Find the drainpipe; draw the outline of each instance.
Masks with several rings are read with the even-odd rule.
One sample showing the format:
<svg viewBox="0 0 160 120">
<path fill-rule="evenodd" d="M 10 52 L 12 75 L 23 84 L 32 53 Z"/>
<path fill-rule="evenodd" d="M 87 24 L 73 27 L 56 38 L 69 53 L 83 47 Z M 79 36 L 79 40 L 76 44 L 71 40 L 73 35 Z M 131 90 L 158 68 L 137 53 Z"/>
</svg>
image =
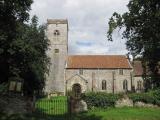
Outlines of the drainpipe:
<svg viewBox="0 0 160 120">
<path fill-rule="evenodd" d="M 100 81 L 99 75 L 99 67 L 98 70 L 98 81 Z M 98 83 L 98 91 L 101 87 Z M 100 83 L 102 82 L 98 82 Z"/>
<path fill-rule="evenodd" d="M 115 79 L 115 71 L 113 71 L 112 74 L 113 82 L 112 80 L 113 84 L 112 82 L 113 87 L 112 85 L 112 91 L 114 95 L 115 92 L 114 84 L 116 83 L 114 83 Z"/>
<path fill-rule="evenodd" d="M 65 89 L 64 87 L 65 91 L 64 89 L 64 95 L 67 96 L 68 95 L 67 92 L 67 87 L 66 74 L 67 66 L 67 62 L 65 61 L 64 74 L 64 81 Z"/>
<path fill-rule="evenodd" d="M 93 78 L 94 80 L 93 71 L 92 73 L 92 88 L 91 89 L 93 93 Z"/>
<path fill-rule="evenodd" d="M 131 91 L 133 91 L 133 84 L 132 73 L 130 72 L 131 85 Z"/>
</svg>

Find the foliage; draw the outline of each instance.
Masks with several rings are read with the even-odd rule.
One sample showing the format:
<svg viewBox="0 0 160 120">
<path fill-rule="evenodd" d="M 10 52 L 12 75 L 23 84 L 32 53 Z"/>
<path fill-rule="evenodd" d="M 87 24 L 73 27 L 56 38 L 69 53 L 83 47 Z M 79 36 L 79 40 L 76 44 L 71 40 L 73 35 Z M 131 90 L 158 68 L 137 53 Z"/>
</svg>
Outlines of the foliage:
<svg viewBox="0 0 160 120">
<path fill-rule="evenodd" d="M 155 102 L 154 97 L 149 95 L 148 93 L 133 93 L 128 95 L 130 99 L 132 99 L 134 103 L 137 102 L 141 102 L 154 104 Z"/>
<path fill-rule="evenodd" d="M 119 28 L 124 31 L 122 32 L 123 38 L 127 40 L 126 43 L 127 48 L 129 51 L 132 56 L 133 54 L 133 58 L 138 55 L 142 56 L 142 58 L 143 64 L 147 65 L 149 68 L 151 80 L 151 83 L 149 79 L 144 79 L 146 80 L 147 88 L 152 88 L 152 84 L 154 88 L 156 88 L 160 87 L 160 79 L 158 71 L 158 69 L 160 69 L 159 63 L 160 59 L 160 31 L 159 27 L 160 25 L 160 1 L 158 0 L 130 0 L 128 6 L 127 4 L 128 10 L 128 11 L 121 15 L 115 12 L 111 18 L 110 17 L 109 25 L 109 29 L 107 34 L 108 40 L 112 41 L 112 37 L 113 31 L 117 28 Z M 148 72 L 146 71 L 144 70 L 144 72 Z M 143 74 L 146 75 L 147 73 Z"/>
<path fill-rule="evenodd" d="M 1 84 L 0 85 L 0 94 L 2 94 L 3 92 L 3 94 L 7 92 L 8 84 L 4 83 L 3 83 Z"/>
<path fill-rule="evenodd" d="M 136 93 L 128 94 L 129 98 L 133 100 L 134 104 L 136 102 L 142 102 L 151 104 L 155 104 L 159 106 L 160 106 L 160 90 L 154 90 L 156 91 L 152 91 L 145 93 Z"/>
<path fill-rule="evenodd" d="M 24 94 L 27 95 L 32 95 L 35 91 L 39 91 L 43 89 L 45 82 L 45 73 L 47 73 L 47 66 L 49 62 L 49 60 L 46 55 L 46 51 L 48 48 L 48 40 L 45 36 L 45 30 L 46 26 L 44 25 L 39 26 L 38 23 L 38 19 L 35 15 L 31 20 L 31 24 L 28 24 L 27 22 L 29 18 L 29 12 L 31 5 L 33 1 L 31 0 L 2 0 L 4 1 L 0 1 L 0 67 L 0 76 L 1 76 L 0 80 L 0 84 L 3 83 L 8 83 L 9 81 L 15 79 L 13 80 L 21 81 L 24 83 L 23 90 Z"/>
<path fill-rule="evenodd" d="M 18 29 L 17 31 L 18 24 L 25 22 L 29 19 L 29 13 L 30 7 L 32 3 L 32 0 L 25 0 L 21 1 L 13 0 L 2 0 L 4 1 L 0 1 L 0 67 L 0 73 L 1 79 L 0 83 L 4 82 L 8 82 L 10 77 L 15 76 L 20 77 L 18 76 L 19 70 L 14 66 L 17 66 L 15 62 L 19 59 L 17 57 L 16 61 L 13 57 L 13 54 L 17 52 L 16 50 L 16 46 L 14 46 L 17 41 L 17 36 L 19 33 Z"/>
<path fill-rule="evenodd" d="M 93 107 L 104 108 L 113 107 L 115 106 L 115 102 L 119 99 L 123 98 L 125 96 L 122 94 L 116 94 L 101 92 L 91 92 L 83 94 L 82 99 L 84 99 L 86 101 L 89 108 L 90 109 L 95 108 Z M 160 89 L 155 90 L 144 93 L 128 93 L 127 96 L 132 100 L 133 100 L 134 104 L 136 102 L 142 102 L 150 104 L 154 104 L 160 106 Z"/>
<path fill-rule="evenodd" d="M 154 97 L 155 101 L 155 105 L 156 104 L 160 106 L 160 89 L 155 89 L 157 90 L 153 90 L 149 92 L 150 95 Z"/>
<path fill-rule="evenodd" d="M 33 91 L 43 90 L 45 83 L 45 73 L 47 73 L 48 69 L 47 69 L 48 67 L 49 59 L 46 54 L 46 50 L 48 49 L 48 40 L 45 35 L 45 31 L 46 27 L 45 25 L 39 26 L 38 25 L 38 20 L 36 16 L 34 16 L 30 25 L 27 24 L 20 26 L 19 30 L 20 28 L 21 33 L 19 37 L 20 43 L 18 46 L 20 49 L 20 56 L 19 60 L 22 64 L 23 65 L 19 68 L 21 72 L 20 74 L 21 76 L 24 80 L 24 90 L 25 94 L 33 94 Z"/>
<path fill-rule="evenodd" d="M 118 99 L 122 97 L 120 94 L 111 94 L 103 92 L 91 92 L 84 94 L 83 98 L 87 103 L 87 104 L 90 109 L 96 107 L 105 108 L 110 107 L 114 107 L 115 103 Z"/>
</svg>

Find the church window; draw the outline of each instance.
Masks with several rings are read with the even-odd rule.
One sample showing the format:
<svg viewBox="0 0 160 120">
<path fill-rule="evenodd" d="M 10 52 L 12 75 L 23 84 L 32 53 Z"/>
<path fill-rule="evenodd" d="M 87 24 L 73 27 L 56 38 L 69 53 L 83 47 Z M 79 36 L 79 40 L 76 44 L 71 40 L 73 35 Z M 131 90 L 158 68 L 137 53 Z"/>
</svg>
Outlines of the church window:
<svg viewBox="0 0 160 120">
<path fill-rule="evenodd" d="M 59 53 L 59 49 L 55 49 L 54 51 L 55 53 Z"/>
<path fill-rule="evenodd" d="M 54 33 L 55 36 L 61 35 L 60 34 L 59 30 L 55 30 Z"/>
<path fill-rule="evenodd" d="M 128 82 L 129 81 L 125 80 L 123 82 L 123 90 L 127 91 L 128 89 Z"/>
<path fill-rule="evenodd" d="M 106 84 L 107 86 L 106 81 L 106 80 L 102 80 L 102 90 L 106 90 Z"/>
<path fill-rule="evenodd" d="M 80 69 L 79 72 L 80 75 L 83 75 L 83 69 Z"/>
<path fill-rule="evenodd" d="M 138 80 L 140 81 L 137 81 L 137 90 L 142 90 L 142 81 Z"/>
<path fill-rule="evenodd" d="M 122 75 L 123 75 L 123 69 L 119 69 L 119 74 Z"/>
</svg>

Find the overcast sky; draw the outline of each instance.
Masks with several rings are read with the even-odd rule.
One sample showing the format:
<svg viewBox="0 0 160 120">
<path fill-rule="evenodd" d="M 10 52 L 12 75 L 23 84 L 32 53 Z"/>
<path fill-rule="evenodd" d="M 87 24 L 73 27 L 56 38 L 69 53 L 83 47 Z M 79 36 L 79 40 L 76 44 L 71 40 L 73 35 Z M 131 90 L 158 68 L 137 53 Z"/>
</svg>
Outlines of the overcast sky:
<svg viewBox="0 0 160 120">
<path fill-rule="evenodd" d="M 130 0 L 34 0 L 34 2 L 32 5 L 31 16 L 35 15 L 34 14 L 38 16 L 40 24 L 45 23 L 47 19 L 68 19 L 69 25 L 69 54 L 126 54 L 127 52 L 125 44 L 125 40 L 121 39 L 121 37 L 120 33 L 116 32 L 114 34 L 114 42 L 108 42 L 107 39 L 106 35 L 108 28 L 108 21 L 110 17 L 111 17 L 113 12 L 123 13 L 128 10 L 126 6 L 129 1 Z"/>
</svg>

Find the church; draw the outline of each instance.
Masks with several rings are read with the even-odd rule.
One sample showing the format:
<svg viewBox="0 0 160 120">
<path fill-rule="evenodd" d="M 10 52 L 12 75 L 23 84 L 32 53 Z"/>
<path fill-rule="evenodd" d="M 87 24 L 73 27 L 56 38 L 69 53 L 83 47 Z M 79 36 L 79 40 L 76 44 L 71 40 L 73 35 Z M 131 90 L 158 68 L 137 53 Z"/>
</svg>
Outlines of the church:
<svg viewBox="0 0 160 120">
<path fill-rule="evenodd" d="M 68 52 L 68 21 L 65 19 L 48 19 L 47 22 L 47 27 L 46 34 L 50 42 L 49 49 L 46 53 L 50 59 L 49 72 L 46 76 L 46 81 L 45 92 L 51 94 L 51 93 L 55 93 L 57 92 L 63 95 L 65 95 L 67 91 L 73 91 L 78 94 L 81 93 L 92 91 L 98 92 L 99 91 L 110 93 L 120 93 L 128 91 L 131 91 L 132 87 L 134 86 L 136 90 L 140 90 L 143 89 L 143 80 L 141 76 L 138 76 L 138 77 L 134 74 L 137 69 L 134 69 L 134 67 L 129 60 L 125 55 L 69 55 Z"/>
</svg>

